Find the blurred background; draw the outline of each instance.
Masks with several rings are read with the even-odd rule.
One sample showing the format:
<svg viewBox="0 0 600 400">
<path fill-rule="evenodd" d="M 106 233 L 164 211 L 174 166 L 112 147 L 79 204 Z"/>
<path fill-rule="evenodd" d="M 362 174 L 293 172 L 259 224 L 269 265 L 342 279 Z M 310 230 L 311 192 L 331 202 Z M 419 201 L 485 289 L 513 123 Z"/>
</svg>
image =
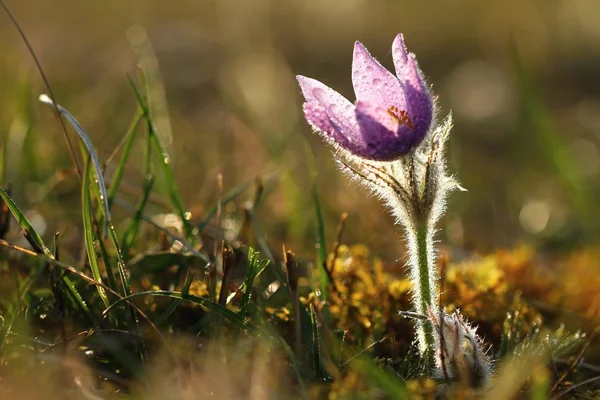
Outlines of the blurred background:
<svg viewBox="0 0 600 400">
<path fill-rule="evenodd" d="M 351 83 L 351 60 L 354 41 L 360 40 L 385 67 L 392 68 L 391 42 L 400 31 L 439 98 L 440 118 L 452 110 L 455 123 L 449 147 L 449 168 L 468 191 L 451 195 L 447 214 L 440 226 L 440 239 L 456 253 L 488 250 L 527 242 L 548 250 L 568 249 L 597 239 L 600 157 L 600 4 L 595 0 L 510 0 L 423 2 L 392 0 L 269 0 L 89 1 L 6 0 L 31 41 L 57 98 L 84 126 L 105 162 L 124 135 L 137 109 L 126 75 L 137 77 L 139 62 L 148 72 L 157 127 L 169 152 L 180 189 L 194 219 L 199 219 L 218 197 L 217 174 L 222 174 L 224 192 L 264 175 L 265 196 L 258 215 L 267 238 L 274 247 L 282 242 L 299 251 L 314 246 L 315 218 L 307 147 L 314 154 L 319 192 L 328 243 L 332 242 L 341 212 L 349 212 L 344 239 L 348 243 L 364 243 L 390 263 L 403 257 L 399 232 L 382 205 L 339 173 L 329 150 L 302 119 L 302 97 L 293 76 L 300 74 L 318 79 L 354 100 Z M 58 229 L 75 245 L 81 243 L 80 194 L 65 140 L 51 110 L 36 100 L 46 90 L 22 41 L 4 13 L 0 13 L 0 184 L 12 184 L 13 197 L 47 238 Z M 142 191 L 143 137 L 140 133 L 125 178 L 124 200 L 134 205 Z M 251 188 L 224 210 L 223 226 L 234 234 L 243 217 L 242 207 L 255 196 Z M 152 207 L 157 214 L 170 211 L 158 195 Z M 129 216 L 122 208 L 113 218 L 117 222 Z"/>
</svg>

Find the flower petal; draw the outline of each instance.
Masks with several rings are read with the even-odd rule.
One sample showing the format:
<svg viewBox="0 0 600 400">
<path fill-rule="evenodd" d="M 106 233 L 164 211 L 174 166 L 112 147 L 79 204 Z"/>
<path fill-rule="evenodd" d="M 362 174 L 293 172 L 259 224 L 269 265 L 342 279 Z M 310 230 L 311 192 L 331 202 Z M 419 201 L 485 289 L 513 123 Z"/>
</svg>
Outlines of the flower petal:
<svg viewBox="0 0 600 400">
<path fill-rule="evenodd" d="M 398 78 L 402 81 L 409 83 L 416 88 L 421 88 L 423 85 L 423 81 L 419 73 L 419 72 L 414 55 L 408 52 L 405 45 L 403 35 L 399 33 L 394 40 L 392 47 L 392 56 Z"/>
<path fill-rule="evenodd" d="M 392 54 L 395 66 L 397 76 L 404 84 L 405 95 L 408 112 L 413 122 L 416 131 L 427 131 L 430 127 L 433 116 L 433 100 L 427 85 L 423 78 L 414 54 L 408 52 L 404 43 L 404 39 L 402 34 L 398 34 L 395 39 L 392 46 Z"/>
<path fill-rule="evenodd" d="M 363 145 L 361 149 L 350 149 L 353 153 L 368 159 L 380 161 L 390 161 L 398 158 L 409 152 L 414 146 L 415 140 L 413 131 L 406 125 L 401 122 L 390 114 L 387 109 L 383 108 L 376 104 L 365 102 L 358 102 L 356 105 L 356 116 L 363 139 L 362 141 Z"/>
<path fill-rule="evenodd" d="M 347 148 L 348 143 L 362 140 L 356 119 L 354 109 L 354 105 L 340 94 L 318 81 L 313 79 L 302 76 L 296 76 L 306 101 L 303 108 L 306 117 L 314 128 L 333 140 L 341 146 Z"/>
<path fill-rule="evenodd" d="M 392 106 L 395 106 L 401 109 L 405 109 L 406 102 L 402 85 L 397 78 L 374 59 L 360 42 L 355 43 L 352 67 L 352 78 L 354 90 L 358 101 L 363 101 L 378 105 L 386 109 Z"/>
<path fill-rule="evenodd" d="M 347 145 L 348 140 L 342 133 L 339 127 L 334 124 L 327 114 L 327 110 L 325 106 L 319 102 L 314 100 L 304 102 L 303 108 L 304 114 L 306 119 L 313 128 L 320 133 L 327 139 L 331 139 L 340 145 L 344 147 Z"/>
<path fill-rule="evenodd" d="M 354 105 L 339 93 L 320 82 L 314 79 L 298 75 L 297 79 L 307 102 L 312 101 L 316 101 L 324 105 L 327 111 L 328 115 L 334 119 L 338 120 L 346 126 L 356 128 L 354 112 Z"/>
</svg>

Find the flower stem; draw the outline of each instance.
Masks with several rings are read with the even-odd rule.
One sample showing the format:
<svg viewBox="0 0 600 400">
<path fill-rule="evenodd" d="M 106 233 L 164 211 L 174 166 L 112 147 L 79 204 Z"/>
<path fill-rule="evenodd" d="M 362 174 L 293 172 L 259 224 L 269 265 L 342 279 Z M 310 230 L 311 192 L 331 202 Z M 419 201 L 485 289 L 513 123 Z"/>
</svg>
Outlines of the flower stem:
<svg viewBox="0 0 600 400">
<path fill-rule="evenodd" d="M 437 306 L 436 301 L 438 290 L 435 269 L 435 262 L 434 251 L 428 224 L 423 222 L 417 222 L 414 227 L 414 232 L 411 232 L 413 237 L 409 242 L 409 249 L 411 253 L 411 276 L 413 280 L 414 292 L 413 301 L 416 313 L 423 315 L 428 315 L 428 309 L 433 312 L 437 312 Z M 432 367 L 434 352 L 434 344 L 433 327 L 426 319 L 425 321 L 417 321 L 417 336 L 420 351 L 424 358 L 425 364 Z"/>
</svg>

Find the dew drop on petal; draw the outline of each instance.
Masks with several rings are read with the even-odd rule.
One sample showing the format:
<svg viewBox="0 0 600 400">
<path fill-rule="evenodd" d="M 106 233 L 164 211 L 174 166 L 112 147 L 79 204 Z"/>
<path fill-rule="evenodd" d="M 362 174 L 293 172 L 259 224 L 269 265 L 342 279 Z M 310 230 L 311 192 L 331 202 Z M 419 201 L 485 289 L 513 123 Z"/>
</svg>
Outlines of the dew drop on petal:
<svg viewBox="0 0 600 400">
<path fill-rule="evenodd" d="M 332 114 L 335 114 L 337 111 L 337 105 L 335 104 L 330 104 L 328 107 L 328 112 Z"/>
<path fill-rule="evenodd" d="M 319 88 L 314 88 L 312 92 L 315 97 L 316 98 L 320 100 L 325 96 L 325 92 L 323 89 Z"/>
<path fill-rule="evenodd" d="M 374 78 L 376 79 L 373 79 L 372 83 L 375 88 L 379 88 L 381 87 L 383 82 L 382 81 L 382 80 L 378 78 Z"/>
</svg>

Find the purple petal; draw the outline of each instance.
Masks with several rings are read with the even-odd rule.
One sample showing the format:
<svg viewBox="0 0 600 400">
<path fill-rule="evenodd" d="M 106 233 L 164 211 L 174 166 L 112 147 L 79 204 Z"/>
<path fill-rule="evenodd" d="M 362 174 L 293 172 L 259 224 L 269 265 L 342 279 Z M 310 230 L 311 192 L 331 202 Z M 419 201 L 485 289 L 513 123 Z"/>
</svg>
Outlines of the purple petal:
<svg viewBox="0 0 600 400">
<path fill-rule="evenodd" d="M 297 79 L 307 102 L 316 101 L 320 103 L 326 108 L 328 115 L 334 119 L 338 120 L 349 128 L 356 127 L 354 112 L 354 105 L 339 93 L 320 82 L 314 79 L 298 75 Z"/>
<path fill-rule="evenodd" d="M 421 88 L 423 85 L 423 81 L 420 75 L 414 55 L 407 52 L 402 34 L 398 34 L 394 40 L 392 47 L 392 58 L 393 58 L 397 76 L 401 81 L 406 82 L 417 88 Z"/>
<path fill-rule="evenodd" d="M 348 140 L 342 133 L 341 129 L 331 120 L 327 114 L 327 110 L 325 106 L 319 102 L 312 100 L 304 103 L 303 108 L 304 114 L 306 119 L 313 128 L 314 129 L 319 132 L 328 139 L 331 139 L 340 145 L 346 147 Z"/>
<path fill-rule="evenodd" d="M 359 157 L 381 161 L 390 161 L 405 155 L 421 142 L 429 130 L 433 117 L 433 105 L 434 101 L 422 76 L 414 55 L 407 52 L 401 35 L 397 35 L 393 45 L 393 56 L 398 78 L 389 72 L 377 62 L 359 42 L 355 43 L 353 63 L 353 84 L 357 99 L 356 107 L 337 92 L 318 81 L 301 76 L 297 78 L 305 98 L 304 113 L 309 123 L 326 138 Z"/>
<path fill-rule="evenodd" d="M 433 105 L 433 100 L 426 83 L 423 78 L 414 54 L 407 52 L 402 34 L 398 34 L 395 39 L 392 46 L 392 53 L 397 76 L 404 84 L 406 102 L 408 110 L 416 131 L 427 131 L 432 121 Z"/>
<path fill-rule="evenodd" d="M 363 101 L 381 106 L 386 109 L 392 106 L 402 109 L 406 109 L 406 102 L 402 85 L 397 78 L 374 59 L 360 42 L 355 42 L 354 53 L 352 67 L 352 78 L 354 90 L 358 101 Z"/>
<path fill-rule="evenodd" d="M 315 129 L 323 133 L 330 138 L 334 139 L 337 143 L 343 147 L 347 147 L 347 143 L 359 140 L 361 140 L 361 137 L 356 120 L 353 104 L 337 92 L 316 80 L 302 76 L 296 76 L 306 101 L 304 105 L 304 112 L 307 119 Z"/>
<path fill-rule="evenodd" d="M 403 69 L 406 64 L 408 60 L 408 53 L 404 41 L 403 33 L 399 33 L 395 38 L 392 45 L 392 56 L 398 77 L 398 78 L 402 80 L 406 80 Z"/>
<path fill-rule="evenodd" d="M 388 161 L 396 159 L 404 155 L 414 147 L 415 139 L 414 131 L 409 126 L 390 114 L 387 110 L 375 104 L 364 102 L 358 102 L 356 105 L 356 113 L 357 119 L 363 139 L 360 148 L 357 146 L 348 150 L 358 155 L 368 159 L 380 161 Z"/>
</svg>

